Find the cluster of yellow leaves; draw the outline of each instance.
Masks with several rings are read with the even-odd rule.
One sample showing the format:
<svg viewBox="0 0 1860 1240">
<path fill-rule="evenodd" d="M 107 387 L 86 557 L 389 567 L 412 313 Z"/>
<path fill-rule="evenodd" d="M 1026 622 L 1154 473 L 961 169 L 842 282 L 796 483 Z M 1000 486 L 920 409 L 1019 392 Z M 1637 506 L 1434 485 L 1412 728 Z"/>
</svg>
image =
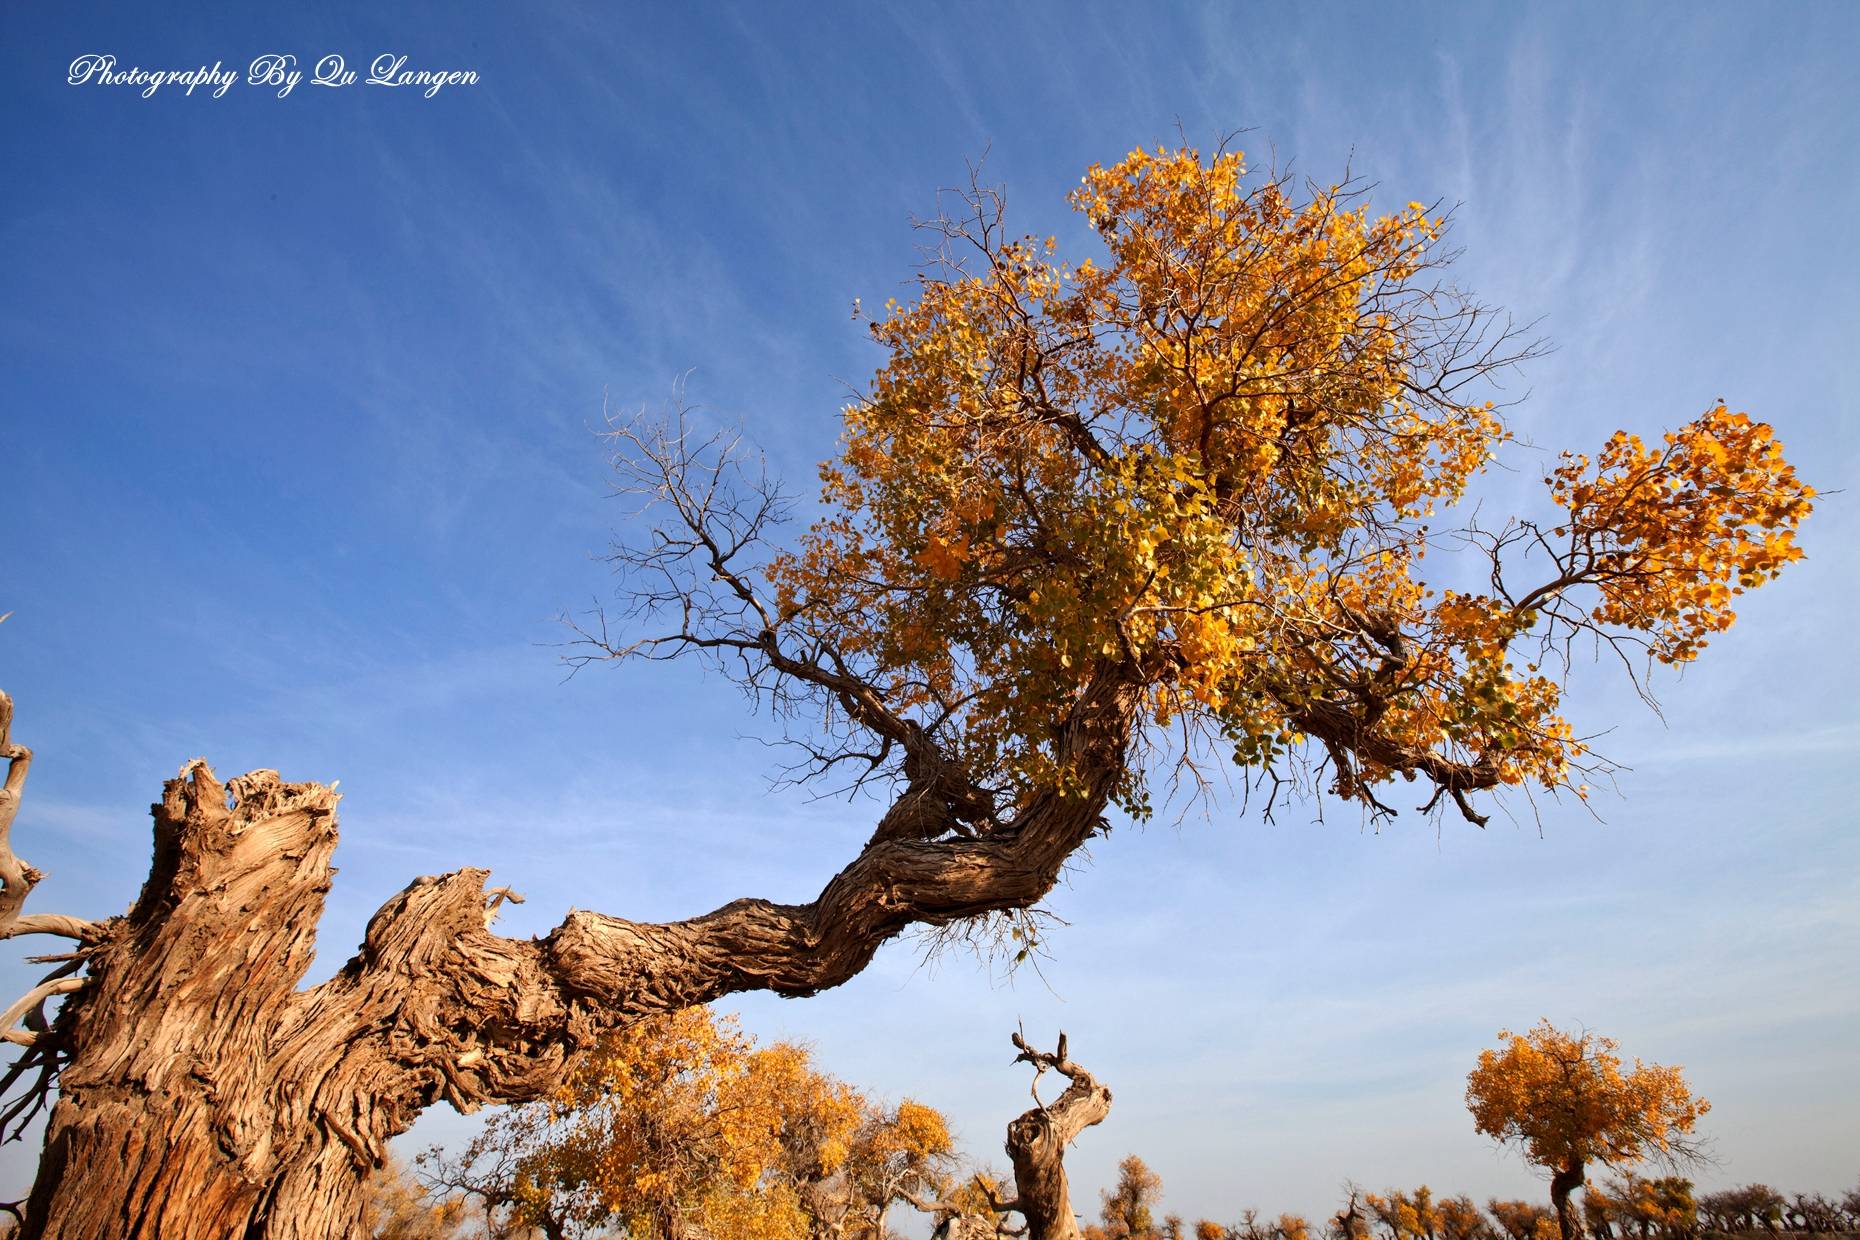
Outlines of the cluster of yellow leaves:
<svg viewBox="0 0 1860 1240">
<path fill-rule="evenodd" d="M 1613 1166 L 1636 1161 L 1651 1152 L 1666 1152 L 1710 1110 L 1707 1100 L 1693 1097 L 1678 1068 L 1635 1062 L 1632 1071 L 1623 1072 L 1615 1041 L 1586 1032 L 1571 1036 L 1542 1021 L 1525 1035 L 1500 1031 L 1501 1050 L 1484 1050 L 1468 1080 L 1466 1099 L 1480 1133 L 1521 1146 L 1529 1162 L 1554 1170 L 1575 1169 L 1594 1163 Z"/>
<path fill-rule="evenodd" d="M 1560 1231 L 1554 1214 L 1539 1203 L 1519 1200 L 1494 1200 L 1488 1203 L 1491 1214 L 1508 1240 L 1559 1240 Z"/>
<path fill-rule="evenodd" d="M 806 1048 L 788 1042 L 759 1046 L 729 1018 L 698 1007 L 650 1018 L 611 1037 L 547 1104 L 547 1123 L 513 1128 L 521 1147 L 513 1195 L 519 1223 L 572 1216 L 585 1226 L 617 1226 L 634 1235 L 663 1234 L 674 1216 L 719 1240 L 800 1240 L 814 1233 L 822 1183 L 839 1182 L 844 1208 L 864 1209 L 882 1193 L 881 1210 L 901 1188 L 921 1192 L 953 1153 L 953 1139 L 941 1113 L 907 1099 L 887 1111 L 814 1065 Z"/>
<path fill-rule="evenodd" d="M 866 1122 L 856 1133 L 843 1169 L 848 1197 L 858 1203 L 870 1221 L 873 1235 L 883 1234 L 883 1218 L 890 1205 L 906 1194 L 928 1199 L 946 1195 L 946 1173 L 955 1158 L 955 1141 L 944 1116 L 938 1110 L 906 1098 L 890 1109 L 869 1109 Z"/>
<path fill-rule="evenodd" d="M 782 1139 L 790 1126 L 814 1135 L 806 1159 L 843 1160 L 851 1134 L 861 1122 L 860 1099 L 851 1089 L 814 1071 L 803 1048 L 782 1044 L 760 1049 L 728 1019 L 715 1019 L 707 1009 L 694 1008 L 654 1018 L 614 1035 L 550 1103 L 557 1123 L 547 1140 L 525 1154 L 518 1191 L 519 1217 L 532 1222 L 568 1203 L 585 1222 L 614 1222 L 638 1235 L 661 1229 L 674 1212 L 699 1223 L 709 1234 L 751 1240 L 800 1240 L 808 1230 L 793 1183 L 776 1174 L 791 1152 Z"/>
<path fill-rule="evenodd" d="M 1592 1184 L 1585 1187 L 1583 1209 L 1592 1229 L 1598 1234 L 1686 1236 L 1697 1230 L 1698 1210 L 1691 1181 L 1679 1176 L 1645 1178 L 1628 1172 L 1604 1188 Z"/>
<path fill-rule="evenodd" d="M 1118 1180 L 1111 1189 L 1101 1190 L 1100 1227 L 1089 1229 L 1087 1240 L 1157 1240 L 1155 1210 L 1162 1193 L 1162 1180 L 1139 1155 L 1129 1154 L 1118 1165 Z"/>
<path fill-rule="evenodd" d="M 1653 447 L 1636 436 L 1617 431 L 1593 463 L 1585 455 L 1567 456 L 1549 480 L 1555 501 L 1570 512 L 1567 526 L 1560 530 L 1591 562 L 1602 600 L 1593 613 L 1596 620 L 1651 632 L 1657 657 L 1672 664 L 1693 659 L 1710 634 L 1728 628 L 1735 618 L 1731 598 L 1769 579 L 1804 554 L 1794 541 L 1796 529 L 1810 511 L 1815 490 L 1799 482 L 1769 427 L 1721 404 Z"/>
<path fill-rule="evenodd" d="M 1115 664 L 1148 686 L 1151 724 L 1179 721 L 1229 742 L 1239 763 L 1270 766 L 1328 721 L 1327 745 L 1353 750 L 1353 788 L 1425 770 L 1428 754 L 1476 765 L 1488 782 L 1561 785 L 1583 751 L 1558 713 L 1558 684 L 1507 653 L 1540 616 L 1496 599 L 1430 591 L 1417 574 L 1428 536 L 1418 520 L 1457 497 L 1507 436 L 1490 403 L 1458 403 L 1447 381 L 1470 307 L 1426 279 L 1443 223 L 1416 204 L 1378 219 L 1339 186 L 1295 200 L 1273 179 L 1249 185 L 1242 155 L 1146 150 L 1087 173 L 1071 200 L 1106 246 L 1104 262 L 1063 263 L 1054 242 L 980 235 L 981 263 L 923 279 L 915 301 L 891 306 L 872 334 L 890 353 L 865 399 L 846 409 L 842 453 L 822 469 L 827 515 L 771 567 L 780 625 L 851 660 L 895 708 L 947 723 L 959 761 L 999 787 L 1068 787 L 1080 774 L 1055 768 L 1053 731 L 1094 675 Z M 1662 629 L 1663 654 L 1688 658 L 1700 630 L 1730 622 L 1717 593 L 1733 576 L 1741 589 L 1798 555 L 1788 537 L 1808 505 L 1765 429 L 1718 410 L 1649 455 L 1629 436 L 1612 441 L 1591 478 L 1576 457 L 1552 481 L 1577 536 L 1608 558 L 1598 621 Z M 1134 772 L 1119 793 L 1130 810 L 1148 807 Z"/>
</svg>

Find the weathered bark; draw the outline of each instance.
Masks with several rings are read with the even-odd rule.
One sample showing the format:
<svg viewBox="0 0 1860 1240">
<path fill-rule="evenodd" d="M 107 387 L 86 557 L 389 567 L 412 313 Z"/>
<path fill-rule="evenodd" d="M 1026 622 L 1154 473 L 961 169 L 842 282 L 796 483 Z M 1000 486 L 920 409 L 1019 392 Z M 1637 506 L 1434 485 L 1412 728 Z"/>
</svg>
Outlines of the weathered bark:
<svg viewBox="0 0 1860 1240">
<path fill-rule="evenodd" d="M 1584 1164 L 1580 1161 L 1574 1161 L 1553 1173 L 1550 1188 L 1561 1240 L 1581 1240 L 1583 1232 L 1576 1208 L 1571 1201 L 1572 1192 L 1583 1185 L 1585 1179 Z"/>
<path fill-rule="evenodd" d="M 315 921 L 329 882 L 336 796 L 315 784 L 283 784 L 273 771 L 254 772 L 223 788 L 198 761 L 170 783 L 156 813 L 156 849 L 150 877 L 132 911 L 107 926 L 104 940 L 88 955 L 89 987 L 62 1010 L 53 1032 L 74 1054 L 63 1075 L 23 1233 L 28 1236 L 242 1236 L 274 1219 L 276 1235 L 325 1234 L 300 1225 L 333 1209 L 359 1218 L 364 1171 L 354 1158 L 384 1126 L 364 1108 L 343 1108 L 368 1087 L 372 1056 L 353 1054 L 343 1027 L 286 1034 L 301 1003 L 295 987 L 311 958 Z"/>
<path fill-rule="evenodd" d="M 1016 1201 L 1003 1204 L 1020 1212 L 1026 1221 L 1029 1240 L 1078 1240 L 1081 1234 L 1070 1202 L 1068 1181 L 1063 1163 L 1066 1148 L 1085 1128 L 1098 1124 L 1109 1114 L 1112 1092 L 1067 1056 L 1067 1037 L 1061 1033 L 1054 1053 L 1034 1051 L 1017 1032 L 1012 1040 L 1020 1052 L 1016 1061 L 1034 1064 L 1036 1088 L 1039 1075 L 1049 1068 L 1068 1077 L 1068 1086 L 1052 1104 L 1038 1104 L 1009 1124 L 1006 1146 L 1016 1181 Z"/>
<path fill-rule="evenodd" d="M 299 991 L 332 872 L 337 795 L 260 770 L 222 785 L 201 760 L 187 765 L 155 808 L 156 850 L 149 880 L 128 914 L 87 928 L 80 955 L 89 973 L 45 1033 L 17 1032 L 64 1069 L 22 1235 L 73 1240 L 348 1237 L 361 1213 L 366 1178 L 422 1110 L 442 1098 L 462 1110 L 541 1098 L 560 1081 L 573 1055 L 643 1016 L 751 989 L 807 996 L 855 977 L 884 942 L 915 922 L 939 923 L 1033 904 L 1051 889 L 1068 857 L 1097 830 L 1129 738 L 1135 690 L 1108 674 L 1087 693 L 1058 739 L 1062 754 L 1093 777 L 1086 790 L 1035 794 L 1005 824 L 979 834 L 952 804 L 945 838 L 875 836 L 809 905 L 742 900 L 686 922 L 649 924 L 578 911 L 542 939 L 512 940 L 489 933 L 483 869 L 415 880 L 372 917 L 359 953 L 330 981 Z"/>
</svg>

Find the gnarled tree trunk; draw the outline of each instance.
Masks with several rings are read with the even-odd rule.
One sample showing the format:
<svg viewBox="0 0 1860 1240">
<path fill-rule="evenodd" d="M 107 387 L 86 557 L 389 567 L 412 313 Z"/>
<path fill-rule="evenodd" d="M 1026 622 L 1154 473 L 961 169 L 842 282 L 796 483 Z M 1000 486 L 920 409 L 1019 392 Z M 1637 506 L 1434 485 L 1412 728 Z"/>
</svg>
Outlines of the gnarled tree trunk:
<svg viewBox="0 0 1860 1240">
<path fill-rule="evenodd" d="M 1085 1128 L 1098 1124 L 1109 1114 L 1112 1092 L 1067 1056 L 1067 1036 L 1061 1032 L 1055 1052 L 1035 1051 L 1018 1031 L 1011 1037 L 1019 1053 L 1014 1061 L 1031 1063 L 1036 1069 L 1032 1090 L 1036 1106 L 1009 1123 L 1006 1146 L 1015 1176 L 1016 1198 L 1002 1202 L 985 1181 L 979 1182 L 991 1208 L 986 1215 L 975 1213 L 974 1203 L 923 1199 L 908 1193 L 903 1198 L 938 1221 L 931 1240 L 998 1240 L 1002 1236 L 1026 1237 L 1030 1240 L 1080 1240 L 1081 1234 L 1070 1201 L 1068 1179 L 1062 1162 L 1067 1148 Z M 1067 1077 L 1070 1084 L 1052 1104 L 1039 1102 L 1038 1079 L 1050 1068 Z M 1019 1212 L 1025 1221 L 1022 1227 L 1008 1228 L 1005 1215 Z"/>
<path fill-rule="evenodd" d="M 752 989 L 801 996 L 843 983 L 863 969 L 883 942 L 915 922 L 940 923 L 1033 904 L 1050 890 L 1067 858 L 1097 830 L 1127 743 L 1135 694 L 1126 681 L 1107 676 L 1086 693 L 1060 737 L 1077 770 L 1100 773 L 1085 790 L 1035 794 L 1008 820 L 979 833 L 939 786 L 949 773 L 933 769 L 903 789 L 917 821 L 927 803 L 944 805 L 949 832 L 880 830 L 810 905 L 741 900 L 690 921 L 654 925 L 578 911 L 541 939 L 513 940 L 491 934 L 483 869 L 418 879 L 373 916 L 360 951 L 330 981 L 299 991 L 332 873 L 337 795 L 260 770 L 222 785 L 201 760 L 184 767 L 155 808 L 156 846 L 150 877 L 133 909 L 104 923 L 12 914 L 0 936 L 41 931 L 79 940 L 69 975 L 26 998 L 67 997 L 50 1028 L 17 1003 L 0 1035 L 27 1048 L 25 1061 L 63 1071 L 22 1236 L 66 1240 L 222 1240 L 226 1237 L 321 1240 L 354 1235 L 367 1177 L 424 1108 L 443 1099 L 462 1109 L 535 1100 L 557 1085 L 575 1053 L 644 1016 Z M 39 878 L 32 870 L 18 886 L 3 872 L 3 901 Z"/>
<path fill-rule="evenodd" d="M 1109 1114 L 1112 1092 L 1079 1065 L 1068 1059 L 1066 1034 L 1061 1033 L 1054 1053 L 1034 1051 L 1017 1032 L 1013 1041 L 1021 1052 L 1016 1060 L 1032 1063 L 1036 1070 L 1035 1081 L 1049 1067 L 1068 1078 L 1068 1086 L 1052 1104 L 1038 1104 L 1009 1124 L 1006 1147 L 1015 1176 L 1017 1198 L 1012 1205 L 1026 1220 L 1029 1240 L 1078 1240 L 1081 1235 L 1069 1196 L 1069 1184 L 1062 1160 L 1068 1146 L 1085 1128 L 1098 1124 Z"/>
<path fill-rule="evenodd" d="M 446 1026 L 450 1013 L 504 1007 L 519 971 L 518 954 L 487 933 L 478 871 L 415 884 L 372 919 L 362 953 L 329 983 L 299 992 L 332 873 L 336 795 L 318 784 L 286 784 L 272 771 L 253 772 L 222 786 L 202 761 L 168 784 L 156 811 L 155 854 L 149 879 L 130 913 L 103 925 L 86 955 L 89 983 L 68 1002 L 49 1034 L 69 1052 L 23 1231 L 28 1237 L 330 1237 L 348 1234 L 360 1214 L 364 1181 L 385 1156 L 386 1142 L 439 1096 L 472 1106 L 472 1094 L 451 1084 L 470 1061 L 469 1038 Z M 563 1051 L 541 1055 L 533 1074 L 542 1080 Z M 520 1066 L 495 1087 L 522 1088 Z"/>
<path fill-rule="evenodd" d="M 1579 1161 L 1574 1161 L 1553 1173 L 1550 1185 L 1552 1200 L 1558 1224 L 1560 1240 L 1581 1240 L 1583 1232 L 1577 1210 L 1571 1200 L 1572 1193 L 1585 1183 L 1584 1164 Z"/>
</svg>

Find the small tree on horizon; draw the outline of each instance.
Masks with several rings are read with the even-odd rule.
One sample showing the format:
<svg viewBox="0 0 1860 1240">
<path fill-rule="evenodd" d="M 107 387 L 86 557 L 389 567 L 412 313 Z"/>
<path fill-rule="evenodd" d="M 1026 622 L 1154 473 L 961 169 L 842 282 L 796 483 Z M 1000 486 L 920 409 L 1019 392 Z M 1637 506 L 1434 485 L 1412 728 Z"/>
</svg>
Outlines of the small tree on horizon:
<svg viewBox="0 0 1860 1240">
<path fill-rule="evenodd" d="M 1671 1165 L 1700 1159 L 1703 1152 L 1691 1136 L 1699 1119 L 1711 1109 L 1706 1099 L 1693 1097 L 1679 1069 L 1635 1061 L 1632 1070 L 1623 1072 L 1616 1041 L 1585 1031 L 1573 1035 L 1554 1028 L 1546 1018 L 1523 1035 L 1500 1031 L 1501 1048 L 1484 1050 L 1469 1077 L 1465 1098 L 1479 1132 L 1520 1149 L 1527 1161 L 1549 1171 L 1551 1195 L 1561 1240 L 1573 1240 L 1582 1233 L 1579 1215 L 1570 1199 L 1592 1165 L 1619 1169 L 1652 1156 Z"/>
<path fill-rule="evenodd" d="M 1101 1191 L 1100 1227 L 1097 1233 L 1106 1240 L 1158 1240 L 1155 1213 L 1160 1203 L 1162 1188 L 1161 1178 L 1141 1157 L 1133 1153 L 1122 1159 L 1118 1166 L 1118 1178 L 1112 1188 Z"/>
</svg>

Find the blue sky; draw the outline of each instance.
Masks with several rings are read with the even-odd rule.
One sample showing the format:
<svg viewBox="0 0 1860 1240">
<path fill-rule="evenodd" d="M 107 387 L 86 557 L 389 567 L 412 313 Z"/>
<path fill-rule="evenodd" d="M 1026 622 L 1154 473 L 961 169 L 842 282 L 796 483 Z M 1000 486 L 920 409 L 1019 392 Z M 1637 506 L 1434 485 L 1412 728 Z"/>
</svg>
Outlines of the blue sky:
<svg viewBox="0 0 1860 1240">
<path fill-rule="evenodd" d="M 1070 1162 L 1084 1203 L 1130 1150 L 1163 1174 L 1167 1207 L 1189 1217 L 1335 1208 L 1340 1181 L 1541 1197 L 1541 1181 L 1471 1132 L 1463 1075 L 1500 1026 L 1585 1022 L 1649 1059 L 1680 1063 L 1715 1107 L 1706 1124 L 1721 1163 L 1701 1179 L 1833 1190 L 1860 1173 L 1860 855 L 1850 783 L 1860 743 L 1853 650 L 1860 173 L 1860 8 L 1835 3 L 1782 6 L 767 5 L 514 8 L 494 5 L 242 7 L 9 6 L 0 16 L 0 240 L 0 612 L 0 673 L 37 759 L 15 847 L 51 874 L 33 907 L 100 916 L 126 907 L 146 871 L 149 801 L 186 758 L 342 783 L 344 834 L 318 975 L 347 955 L 370 911 L 415 875 L 484 864 L 530 898 L 504 924 L 538 934 L 574 905 L 640 918 L 686 916 L 743 894 L 806 899 L 869 831 L 873 807 L 768 792 L 773 765 L 736 693 L 695 666 L 561 673 L 557 617 L 612 592 L 598 555 L 625 513 L 607 494 L 601 410 L 664 404 L 681 374 L 707 418 L 742 424 L 802 494 L 834 441 L 838 406 L 880 360 L 849 311 L 902 293 L 915 261 L 910 223 L 981 154 L 1024 231 L 1077 237 L 1061 198 L 1086 166 L 1139 146 L 1248 130 L 1237 145 L 1330 180 L 1348 163 L 1387 202 L 1456 202 L 1463 283 L 1541 327 L 1558 348 L 1521 377 L 1515 424 L 1534 444 L 1485 487 L 1488 504 L 1533 503 L 1547 451 L 1683 422 L 1719 397 L 1770 420 L 1823 501 L 1793 567 L 1684 678 L 1662 678 L 1663 723 L 1602 669 L 1578 666 L 1574 709 L 1628 768 L 1595 808 L 1516 801 L 1484 831 L 1412 816 L 1376 834 L 1333 804 L 1262 821 L 1229 804 L 1180 825 L 1116 830 L 1056 895 L 1053 960 L 1005 982 L 971 960 L 897 943 L 853 984 L 807 1002 L 742 1001 L 752 1030 L 812 1040 L 824 1065 L 866 1087 L 943 1106 L 973 1152 L 998 1162 L 1003 1127 L 1026 1099 L 1006 1041 L 1017 1020 L 1041 1040 L 1060 1027 L 1118 1100 Z M 427 99 L 412 91 L 231 88 L 223 98 L 66 84 L 67 65 L 84 52 L 158 69 L 245 63 L 266 51 L 477 70 L 482 81 Z M 0 1189 L 27 1180 L 34 1151 L 0 1154 Z M 466 1121 L 435 1115 L 414 1140 L 455 1137 Z"/>
</svg>

